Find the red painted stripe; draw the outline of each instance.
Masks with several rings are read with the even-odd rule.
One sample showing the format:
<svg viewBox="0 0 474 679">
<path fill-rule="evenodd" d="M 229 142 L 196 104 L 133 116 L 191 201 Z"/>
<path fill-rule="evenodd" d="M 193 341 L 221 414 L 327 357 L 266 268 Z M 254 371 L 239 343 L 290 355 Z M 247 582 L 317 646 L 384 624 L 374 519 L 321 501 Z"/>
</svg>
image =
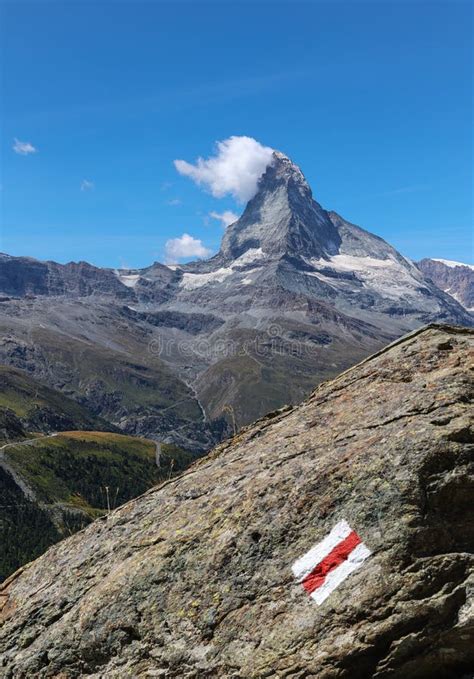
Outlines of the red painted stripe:
<svg viewBox="0 0 474 679">
<path fill-rule="evenodd" d="M 302 584 L 309 595 L 323 584 L 328 574 L 348 558 L 349 555 L 357 545 L 361 543 L 361 539 L 354 530 L 348 536 L 337 545 L 322 561 L 318 563 L 312 571 L 303 579 Z"/>
</svg>

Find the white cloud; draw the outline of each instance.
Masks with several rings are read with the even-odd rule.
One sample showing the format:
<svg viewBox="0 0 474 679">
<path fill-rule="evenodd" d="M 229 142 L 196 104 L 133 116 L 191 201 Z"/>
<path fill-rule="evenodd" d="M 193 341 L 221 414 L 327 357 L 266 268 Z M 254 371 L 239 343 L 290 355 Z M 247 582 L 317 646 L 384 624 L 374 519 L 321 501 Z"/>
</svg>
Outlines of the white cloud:
<svg viewBox="0 0 474 679">
<path fill-rule="evenodd" d="M 201 239 L 196 239 L 188 234 L 184 233 L 180 238 L 169 239 L 165 245 L 166 261 L 170 264 L 176 263 L 179 259 L 204 258 L 210 255 L 211 251 L 203 245 Z"/>
<path fill-rule="evenodd" d="M 15 138 L 14 140 L 13 149 L 15 153 L 22 155 L 27 155 L 35 153 L 38 151 L 30 142 L 23 142 Z"/>
<path fill-rule="evenodd" d="M 83 191 L 93 190 L 94 188 L 94 183 L 86 179 L 83 179 L 80 186 L 80 190 Z"/>
<path fill-rule="evenodd" d="M 172 206 L 177 206 L 181 204 L 182 202 L 179 198 L 175 198 L 167 201 L 167 205 Z"/>
<path fill-rule="evenodd" d="M 239 219 L 238 215 L 228 209 L 227 211 L 220 213 L 213 211 L 208 214 L 214 219 L 220 220 L 223 227 L 225 228 Z"/>
<path fill-rule="evenodd" d="M 233 136 L 216 144 L 216 154 L 208 159 L 198 158 L 195 165 L 183 160 L 175 160 L 174 164 L 178 172 L 193 179 L 198 185 L 204 185 L 216 197 L 221 197 L 230 194 L 240 202 L 245 202 L 251 199 L 256 193 L 258 180 L 272 160 L 273 149 L 262 145 L 254 139 L 246 136 Z"/>
</svg>

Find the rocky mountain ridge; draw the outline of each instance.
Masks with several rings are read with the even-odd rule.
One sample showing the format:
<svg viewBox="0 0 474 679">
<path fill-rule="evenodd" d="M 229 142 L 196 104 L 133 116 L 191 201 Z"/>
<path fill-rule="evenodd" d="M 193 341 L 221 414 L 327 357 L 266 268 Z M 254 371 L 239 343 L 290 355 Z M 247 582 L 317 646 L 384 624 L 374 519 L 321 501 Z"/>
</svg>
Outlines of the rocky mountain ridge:
<svg viewBox="0 0 474 679">
<path fill-rule="evenodd" d="M 8 419 L 6 412 L 10 413 L 9 421 L 13 421 L 12 416 L 17 418 L 20 427 L 23 432 L 48 433 L 67 430 L 81 430 L 114 431 L 113 425 L 95 416 L 88 410 L 60 392 L 53 390 L 34 380 L 26 373 L 8 366 L 0 365 L 0 411 L 4 412 L 4 417 Z M 7 442 L 18 438 L 14 431 L 5 430 L 3 434 L 0 427 L 0 440 Z"/>
<path fill-rule="evenodd" d="M 468 264 L 446 260 L 425 258 L 416 264 L 426 277 L 433 281 L 436 286 L 454 298 L 470 312 L 474 314 L 474 266 Z"/>
<path fill-rule="evenodd" d="M 120 679 L 145 677 L 222 678 L 292 677 L 298 679 L 460 679 L 471 672 L 474 662 L 472 469 L 473 460 L 472 381 L 473 330 L 430 326 L 408 336 L 328 382 L 320 385 L 302 405 L 272 413 L 220 446 L 184 474 L 148 492 L 56 546 L 0 586 L 0 668 L 5 679 L 107 677 Z M 372 553 L 319 607 L 293 577 L 291 565 L 342 520 L 348 521 Z"/>
</svg>

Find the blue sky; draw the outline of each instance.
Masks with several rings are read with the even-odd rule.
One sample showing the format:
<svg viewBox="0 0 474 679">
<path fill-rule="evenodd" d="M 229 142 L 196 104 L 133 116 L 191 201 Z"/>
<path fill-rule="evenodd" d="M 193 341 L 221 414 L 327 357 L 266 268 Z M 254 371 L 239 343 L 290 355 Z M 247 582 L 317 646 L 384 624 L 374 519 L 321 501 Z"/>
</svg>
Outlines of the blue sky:
<svg viewBox="0 0 474 679">
<path fill-rule="evenodd" d="M 210 213 L 239 212 L 244 208 L 230 194 L 218 199 L 175 170 L 173 160 L 212 156 L 216 141 L 243 134 L 284 152 L 300 165 L 321 205 L 383 237 L 412 259 L 431 256 L 472 262 L 472 4 L 468 2 L 280 2 L 105 2 L 3 2 L 1 32 L 3 72 L 2 101 L 1 251 L 59 261 L 86 260 L 98 265 L 134 267 L 165 259 L 165 243 L 187 233 L 212 252 L 218 248 L 224 228 Z"/>
</svg>

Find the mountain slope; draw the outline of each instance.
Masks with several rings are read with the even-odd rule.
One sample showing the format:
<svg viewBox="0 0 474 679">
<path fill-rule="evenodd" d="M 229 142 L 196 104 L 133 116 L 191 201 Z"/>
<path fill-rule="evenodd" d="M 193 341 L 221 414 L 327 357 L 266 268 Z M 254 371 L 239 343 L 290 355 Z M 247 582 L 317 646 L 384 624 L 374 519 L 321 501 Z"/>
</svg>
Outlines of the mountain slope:
<svg viewBox="0 0 474 679">
<path fill-rule="evenodd" d="M 10 410 L 19 419 L 23 430 L 48 433 L 52 431 L 58 431 L 70 429 L 80 429 L 111 430 L 113 426 L 94 415 L 84 407 L 60 393 L 38 382 L 25 373 L 9 366 L 0 366 L 0 408 Z M 13 435 L 5 438 L 14 438 Z"/>
<path fill-rule="evenodd" d="M 450 295 L 466 308 L 469 312 L 474 312 L 474 266 L 448 260 L 432 259 L 427 258 L 418 262 L 417 266 L 424 274 L 428 278 L 439 288 Z"/>
<path fill-rule="evenodd" d="M 214 435 L 206 422 L 201 408 L 192 389 L 153 351 L 153 328 L 148 324 L 135 321 L 133 312 L 116 300 L 106 300 L 100 296 L 93 300 L 64 296 L 52 298 L 46 295 L 35 298 L 11 298 L 0 303 L 0 361 L 26 371 L 37 380 L 61 391 L 84 406 L 96 416 L 104 419 L 131 435 L 151 435 L 165 442 L 172 432 L 173 439 L 187 449 L 202 450 L 209 447 Z"/>
<path fill-rule="evenodd" d="M 250 678 L 269 676 L 316 677 L 320 679 L 455 679 L 471 671 L 474 662 L 472 590 L 474 523 L 472 496 L 472 387 L 468 358 L 474 344 L 473 330 L 431 327 L 407 337 L 336 378 L 320 386 L 303 405 L 264 418 L 212 452 L 182 476 L 152 490 L 56 546 L 5 583 L 0 590 L 0 663 L 7 678 L 60 676 Z M 291 565 L 344 518 L 373 553 L 318 607 L 293 576 Z"/>
<path fill-rule="evenodd" d="M 84 527 L 95 518 L 105 513 L 108 507 L 114 508 L 135 497 L 157 483 L 183 469 L 193 460 L 193 456 L 174 446 L 162 445 L 159 468 L 156 463 L 156 444 L 152 441 L 109 432 L 73 431 L 10 443 L 0 447 L 0 496 L 2 500 L 0 508 L 0 582 L 20 566 L 43 553 L 50 545 Z"/>
<path fill-rule="evenodd" d="M 226 229 L 220 251 L 211 259 L 180 266 L 153 265 L 142 270 L 102 270 L 83 263 L 60 265 L 4 256 L 0 260 L 0 290 L 9 295 L 0 302 L 0 361 L 25 369 L 53 387 L 58 388 L 127 432 L 172 441 L 186 448 L 206 449 L 235 426 L 239 427 L 282 404 L 300 402 L 316 384 L 345 369 L 392 340 L 430 321 L 472 325 L 473 319 L 459 303 L 428 280 L 416 266 L 381 239 L 317 204 L 300 169 L 281 153 L 276 153 L 259 182 L 258 190 L 239 219 Z"/>
</svg>

